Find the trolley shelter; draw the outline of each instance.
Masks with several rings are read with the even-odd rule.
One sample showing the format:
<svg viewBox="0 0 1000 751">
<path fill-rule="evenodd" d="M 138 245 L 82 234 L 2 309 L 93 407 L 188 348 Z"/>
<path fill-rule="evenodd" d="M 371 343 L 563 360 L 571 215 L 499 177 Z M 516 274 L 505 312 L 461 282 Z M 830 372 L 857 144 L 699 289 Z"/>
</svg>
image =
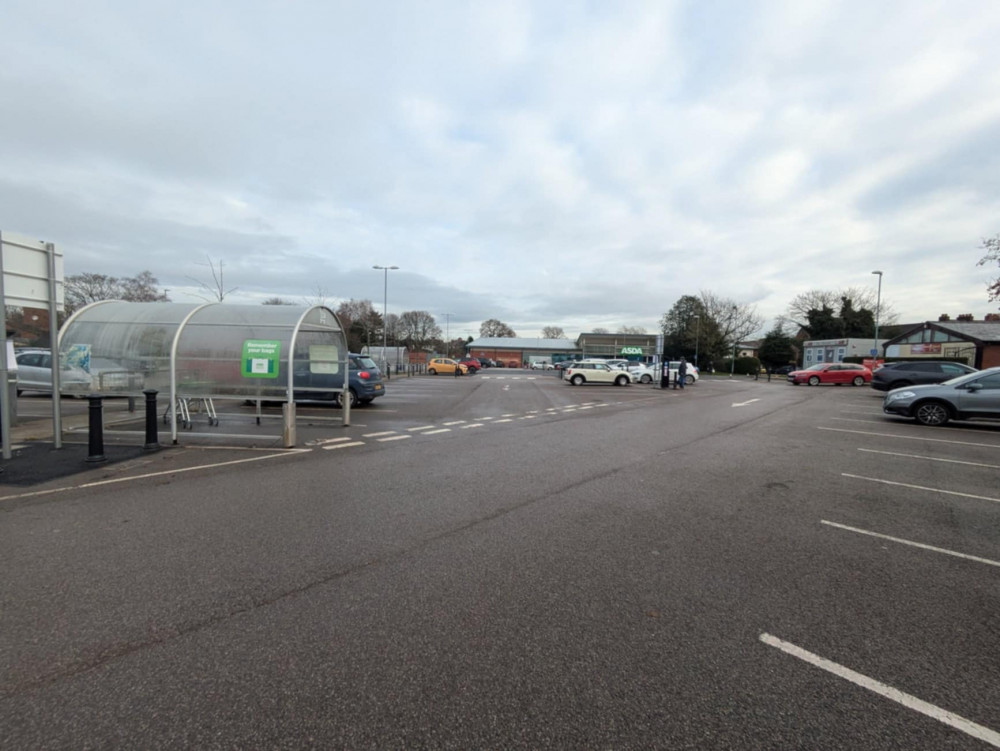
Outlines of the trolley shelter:
<svg viewBox="0 0 1000 751">
<path fill-rule="evenodd" d="M 64 382 L 61 393 L 141 397 L 146 390 L 156 389 L 161 397 L 169 395 L 164 414 L 170 420 L 172 441 L 176 444 L 178 420 L 187 422 L 192 405 L 202 406 L 216 423 L 213 399 L 257 400 L 259 410 L 260 401 L 283 401 L 285 446 L 290 447 L 295 444 L 295 419 L 294 398 L 331 398 L 347 389 L 348 352 L 345 334 L 335 312 L 324 306 L 232 305 L 228 304 L 138 303 L 100 300 L 76 311 L 60 329 L 58 349 L 61 364 L 90 373 L 89 383 Z M 349 424 L 349 399 L 343 399 L 345 424 Z"/>
</svg>

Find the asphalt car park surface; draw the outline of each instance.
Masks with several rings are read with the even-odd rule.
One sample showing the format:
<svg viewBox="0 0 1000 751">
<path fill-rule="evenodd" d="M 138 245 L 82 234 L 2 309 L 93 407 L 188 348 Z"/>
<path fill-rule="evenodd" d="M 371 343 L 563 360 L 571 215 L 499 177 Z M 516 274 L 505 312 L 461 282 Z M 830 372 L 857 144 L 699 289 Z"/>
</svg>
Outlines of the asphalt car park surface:
<svg viewBox="0 0 1000 751">
<path fill-rule="evenodd" d="M 995 655 L 998 627 L 1000 430 L 991 425 L 926 428 L 881 414 L 881 395 L 867 388 L 792 388 L 783 383 L 707 377 L 680 392 L 635 385 L 570 387 L 548 373 L 514 371 L 463 378 L 394 379 L 378 404 L 355 412 L 350 428 L 322 423 L 300 441 L 304 450 L 256 463 L 212 466 L 24 499 L 1 499 L 0 550 L 7 575 L 0 589 L 0 715 L 9 748 L 104 746 L 312 747 L 976 748 L 1000 745 L 1000 666 Z"/>
</svg>

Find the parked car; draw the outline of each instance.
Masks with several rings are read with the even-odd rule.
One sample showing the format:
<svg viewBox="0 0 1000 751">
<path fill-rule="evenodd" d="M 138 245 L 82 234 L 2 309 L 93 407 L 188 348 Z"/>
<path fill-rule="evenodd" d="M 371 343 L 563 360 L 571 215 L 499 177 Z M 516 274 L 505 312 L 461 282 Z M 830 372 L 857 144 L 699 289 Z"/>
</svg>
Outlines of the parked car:
<svg viewBox="0 0 1000 751">
<path fill-rule="evenodd" d="M 965 364 L 949 361 L 927 360 L 925 361 L 903 361 L 887 363 L 873 372 L 871 385 L 875 390 L 886 391 L 911 385 L 936 384 L 977 370 Z"/>
<path fill-rule="evenodd" d="M 832 384 L 836 385 L 849 384 L 856 386 L 862 386 L 871 381 L 872 377 L 871 371 L 862 365 L 851 363 L 819 363 L 802 370 L 794 370 L 788 374 L 788 382 L 794 385 L 805 384 L 812 386 L 823 384 Z"/>
<path fill-rule="evenodd" d="M 910 386 L 889 391 L 883 399 L 883 411 L 888 414 L 912 418 L 920 424 L 931 426 L 941 426 L 952 420 L 962 420 L 972 418 L 985 418 L 1000 419 L 1000 367 L 994 367 L 959 376 L 941 383 Z"/>
<path fill-rule="evenodd" d="M 635 377 L 624 371 L 613 368 L 605 363 L 587 362 L 578 362 L 564 371 L 563 378 L 573 385 L 582 385 L 588 383 L 600 383 L 621 386 L 627 385 L 635 381 Z"/>
<path fill-rule="evenodd" d="M 468 357 L 458 362 L 466 367 L 468 373 L 474 375 L 483 367 L 478 358 Z"/>
<path fill-rule="evenodd" d="M 554 368 L 553 364 L 549 362 L 545 361 L 539 361 L 537 362 L 532 362 L 530 368 L 532 369 L 549 370 Z"/>
<path fill-rule="evenodd" d="M 798 369 L 798 365 L 790 364 L 777 367 L 771 371 L 772 375 L 782 375 L 786 376 L 792 372 Z"/>
<path fill-rule="evenodd" d="M 693 385 L 699 378 L 699 370 L 690 362 L 686 362 L 686 370 L 685 385 Z M 679 368 L 679 361 L 669 361 L 670 370 L 672 371 L 671 376 L 672 379 L 676 378 L 676 372 Z"/>
<path fill-rule="evenodd" d="M 659 374 L 649 363 L 631 362 L 627 370 L 637 382 L 644 384 L 649 384 L 655 379 L 659 379 Z"/>
<path fill-rule="evenodd" d="M 48 349 L 24 349 L 16 352 L 17 376 L 16 394 L 20 396 L 25 391 L 52 393 L 52 355 Z M 79 368 L 62 363 L 60 369 L 60 386 L 63 391 L 85 392 L 91 389 L 92 378 L 91 374 Z"/>
<path fill-rule="evenodd" d="M 627 370 L 633 362 L 626 359 L 608 359 L 604 361 L 604 362 L 613 368 L 621 370 Z"/>
<path fill-rule="evenodd" d="M 469 369 L 463 364 L 449 358 L 432 358 L 428 363 L 428 368 L 427 372 L 431 375 L 443 374 L 454 375 L 457 369 L 460 375 L 466 375 Z"/>
<path fill-rule="evenodd" d="M 348 391 L 351 407 L 364 406 L 371 403 L 375 398 L 384 395 L 385 389 L 381 373 L 375 362 L 368 356 L 351 353 L 348 356 Z M 294 373 L 294 385 L 297 390 L 293 394 L 296 401 L 305 400 L 331 401 L 335 404 L 341 404 L 341 395 L 339 390 L 343 385 L 343 377 L 341 373 L 314 373 L 308 368 L 304 368 Z M 321 391 L 317 389 L 339 389 L 336 391 Z"/>
</svg>

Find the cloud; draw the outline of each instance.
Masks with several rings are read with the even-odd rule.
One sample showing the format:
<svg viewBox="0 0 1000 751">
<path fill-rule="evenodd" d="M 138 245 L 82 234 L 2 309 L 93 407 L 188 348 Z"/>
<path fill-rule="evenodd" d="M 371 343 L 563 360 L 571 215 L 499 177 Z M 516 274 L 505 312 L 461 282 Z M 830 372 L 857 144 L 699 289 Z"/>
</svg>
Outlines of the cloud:
<svg viewBox="0 0 1000 751">
<path fill-rule="evenodd" d="M 332 297 L 383 300 L 383 277 L 371 265 L 400 265 L 389 277 L 389 311 L 428 310 L 458 330 L 477 330 L 482 319 L 500 318 L 525 335 L 548 324 L 573 332 L 595 327 L 644 326 L 651 331 L 678 297 L 705 289 L 756 305 L 769 320 L 801 291 L 870 283 L 870 268 L 883 267 L 886 293 L 905 320 L 989 310 L 976 248 L 981 237 L 999 232 L 996 141 L 1000 130 L 1000 6 L 985 2 L 653 2 L 471 5 L 445 2 L 368 5 L 212 1 L 158 6 L 117 3 L 8 4 L 0 95 L 10 111 L 0 121 L 0 228 L 59 242 L 69 271 L 130 275 L 147 268 L 169 289 L 185 290 L 209 258 L 221 262 L 244 300 L 309 298 L 320 287 Z"/>
</svg>

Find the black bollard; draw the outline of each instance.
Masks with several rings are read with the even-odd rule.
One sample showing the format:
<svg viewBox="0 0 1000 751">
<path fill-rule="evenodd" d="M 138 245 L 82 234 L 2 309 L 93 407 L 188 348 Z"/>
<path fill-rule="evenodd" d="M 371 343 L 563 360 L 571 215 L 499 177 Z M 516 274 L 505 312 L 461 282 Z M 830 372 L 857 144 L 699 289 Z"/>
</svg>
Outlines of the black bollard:
<svg viewBox="0 0 1000 751">
<path fill-rule="evenodd" d="M 89 454 L 85 462 L 92 463 L 97 463 L 106 461 L 103 451 L 103 434 L 102 397 L 98 395 L 88 395 L 89 405 Z"/>
<path fill-rule="evenodd" d="M 144 451 L 155 451 L 161 448 L 158 442 L 157 413 L 156 397 L 159 392 L 155 389 L 143 390 L 145 397 L 145 438 Z"/>
</svg>

